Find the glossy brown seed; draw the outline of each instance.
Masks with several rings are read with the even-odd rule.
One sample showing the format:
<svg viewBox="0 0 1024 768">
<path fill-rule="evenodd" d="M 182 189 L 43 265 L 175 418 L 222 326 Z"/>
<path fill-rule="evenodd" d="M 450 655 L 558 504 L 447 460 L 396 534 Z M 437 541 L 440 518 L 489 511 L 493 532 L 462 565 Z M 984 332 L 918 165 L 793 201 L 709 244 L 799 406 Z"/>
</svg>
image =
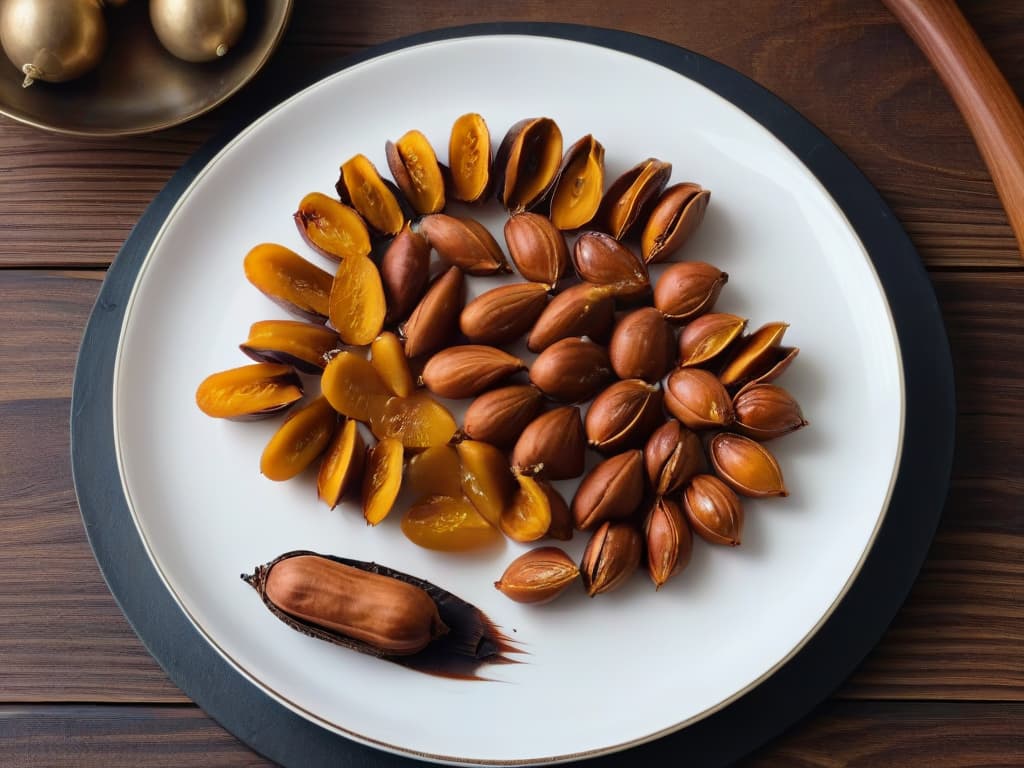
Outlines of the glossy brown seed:
<svg viewBox="0 0 1024 768">
<path fill-rule="evenodd" d="M 519 603 L 544 604 L 553 600 L 565 591 L 579 576 L 579 569 L 573 560 L 562 550 L 556 547 L 547 546 L 534 549 L 521 555 L 509 564 L 499 581 L 495 582 L 495 587 L 509 598 Z"/>
<path fill-rule="evenodd" d="M 336 190 L 343 203 L 351 205 L 375 231 L 385 235 L 396 235 L 405 224 L 406 218 L 393 187 L 381 177 L 375 166 L 365 155 L 357 154 L 342 165 L 339 179 L 336 185 Z"/>
<path fill-rule="evenodd" d="M 445 182 L 435 153 L 427 138 L 419 130 L 410 130 L 396 142 L 386 141 L 385 151 L 389 168 L 395 181 L 415 211 L 420 214 L 431 214 L 443 210 L 445 206 Z"/>
<path fill-rule="evenodd" d="M 201 411 L 211 417 L 238 420 L 251 420 L 263 418 L 282 412 L 301 399 L 303 392 L 301 381 L 296 373 L 290 366 L 270 363 L 257 363 L 212 374 L 202 381 L 196 391 L 195 400 Z"/>
<path fill-rule="evenodd" d="M 304 240 L 319 253 L 336 261 L 351 257 L 369 256 L 371 249 L 370 237 L 367 227 L 359 213 L 348 206 L 320 193 L 311 193 L 303 197 L 294 216 L 297 227 Z"/>
<path fill-rule="evenodd" d="M 499 147 L 494 164 L 498 200 L 511 212 L 515 213 L 530 209 L 543 199 L 555 180 L 562 156 L 562 135 L 556 123 L 548 117 L 522 119 L 510 128 Z"/>
<path fill-rule="evenodd" d="M 641 534 L 632 524 L 625 522 L 606 522 L 596 530 L 587 545 L 582 557 L 580 570 L 587 593 L 591 597 L 614 590 L 626 582 L 639 567 L 643 550 L 643 540 Z"/>
<path fill-rule="evenodd" d="M 777 461 L 768 449 L 759 443 L 744 436 L 727 433 L 720 433 L 712 438 L 708 451 L 711 462 L 718 476 L 736 492 L 751 497 L 788 496 L 781 470 Z"/>
<path fill-rule="evenodd" d="M 725 386 L 734 388 L 749 383 L 769 383 L 778 377 L 790 364 L 799 352 L 798 348 L 781 346 L 782 339 L 789 326 L 782 322 L 772 322 L 764 325 L 752 334 L 738 342 L 736 352 L 723 368 L 719 376 Z"/>
<path fill-rule="evenodd" d="M 622 317 L 616 325 L 609 344 L 609 356 L 616 375 L 621 379 L 639 378 L 652 383 L 661 380 L 673 366 L 675 355 L 675 340 L 671 327 L 657 308 L 645 307 L 630 312 Z"/>
<path fill-rule="evenodd" d="M 603 198 L 597 218 L 604 230 L 617 239 L 621 239 L 629 233 L 638 222 L 645 220 L 652 205 L 668 182 L 672 169 L 672 164 L 653 158 L 648 158 L 627 171 L 612 183 Z"/>
<path fill-rule="evenodd" d="M 585 429 L 590 446 L 603 453 L 613 453 L 627 448 L 642 446 L 650 435 L 664 420 L 662 408 L 663 396 L 659 386 L 649 384 L 639 379 L 626 379 L 612 384 L 600 393 L 592 402 L 585 418 Z"/>
<path fill-rule="evenodd" d="M 584 472 L 586 440 L 580 410 L 577 406 L 564 406 L 544 413 L 532 420 L 522 432 L 513 449 L 512 466 L 522 468 L 538 467 L 541 478 L 551 481 L 570 479 L 580 476 Z"/>
<path fill-rule="evenodd" d="M 794 397 L 787 390 L 772 384 L 755 384 L 741 390 L 734 399 L 734 407 L 736 414 L 736 429 L 746 436 L 759 441 L 771 440 L 807 425 L 800 407 Z"/>
<path fill-rule="evenodd" d="M 644 226 L 641 236 L 641 247 L 644 260 L 648 264 L 661 262 L 667 259 L 680 249 L 701 223 L 710 198 L 710 192 L 701 188 L 699 184 L 687 183 L 676 184 L 665 190 L 655 205 Z"/>
<path fill-rule="evenodd" d="M 726 427 L 734 421 L 734 411 L 730 397 L 721 382 L 710 372 L 694 368 L 679 368 L 669 375 L 666 384 L 665 405 L 669 412 L 691 429 L 697 430 Z"/>
<path fill-rule="evenodd" d="M 504 448 L 512 447 L 528 424 L 535 418 L 542 406 L 542 396 L 539 390 L 531 384 L 501 387 L 485 393 L 477 397 L 466 410 L 463 431 L 472 438 Z"/>
<path fill-rule="evenodd" d="M 475 344 L 450 347 L 434 354 L 427 363 L 422 374 L 422 380 L 426 387 L 439 396 L 456 399 L 472 397 L 479 394 L 494 384 L 527 367 L 522 360 L 496 347 Z"/>
<path fill-rule="evenodd" d="M 465 280 L 462 271 L 452 266 L 435 281 L 413 311 L 409 318 L 401 327 L 401 332 L 405 340 L 405 350 L 407 357 L 412 358 L 430 354 L 444 347 L 455 334 L 458 326 L 458 318 L 465 302 Z"/>
<path fill-rule="evenodd" d="M 696 318 L 681 331 L 679 342 L 679 365 L 684 366 L 706 365 L 723 354 L 742 333 L 747 323 L 745 319 L 735 315 L 724 313 L 709 313 Z"/>
<path fill-rule="evenodd" d="M 528 280 L 544 284 L 552 289 L 567 270 L 569 263 L 569 252 L 564 235 L 556 228 L 548 218 L 538 214 L 523 212 L 511 216 L 505 223 L 504 234 L 510 257 L 523 277 Z"/>
<path fill-rule="evenodd" d="M 550 210 L 550 219 L 553 225 L 561 230 L 576 230 L 588 224 L 596 216 L 602 197 L 604 178 L 604 147 L 589 133 L 577 141 L 567 150 L 551 193 Z"/>
<path fill-rule="evenodd" d="M 460 329 L 469 340 L 478 344 L 501 345 L 513 342 L 530 330 L 548 303 L 547 285 L 534 282 L 525 282 L 500 286 L 485 292 L 467 304 L 460 315 Z"/>
<path fill-rule="evenodd" d="M 630 450 L 604 460 L 595 466 L 581 481 L 571 504 L 575 527 L 580 530 L 590 530 L 609 520 L 619 520 L 628 518 L 637 510 L 643 498 L 644 490 L 644 472 L 642 451 Z"/>
<path fill-rule="evenodd" d="M 539 354 L 530 368 L 530 381 L 547 396 L 558 401 L 572 403 L 590 400 L 612 377 L 611 365 L 605 348 L 586 339 L 576 338 L 566 338 L 554 343 Z"/>
<path fill-rule="evenodd" d="M 340 348 L 340 339 L 335 331 L 318 324 L 291 320 L 268 320 L 257 322 L 251 325 L 247 340 L 240 345 L 241 351 L 251 358 L 257 361 L 290 365 L 304 373 L 318 374 L 326 364 L 330 353 Z"/>
<path fill-rule="evenodd" d="M 684 427 L 676 419 L 669 419 L 650 436 L 644 448 L 645 467 L 650 486 L 657 495 L 665 495 L 674 493 L 684 486 L 694 475 L 707 472 L 708 468 L 702 442 L 696 433 Z"/>
<path fill-rule="evenodd" d="M 690 483 L 683 494 L 683 511 L 694 532 L 711 543 L 733 546 L 739 545 L 743 521 L 743 512 L 741 502 L 735 493 L 720 479 L 712 475 L 700 474 L 691 479 Z"/>
<path fill-rule="evenodd" d="M 266 602 L 316 632 L 318 637 L 329 636 L 333 642 L 376 656 L 393 656 L 415 654 L 449 631 L 439 615 L 437 605 L 424 589 L 389 576 L 373 573 L 313 554 L 297 554 L 280 558 L 269 567 L 258 569 L 265 579 L 259 589 Z"/>
<path fill-rule="evenodd" d="M 728 275 L 715 267 L 701 262 L 684 262 L 670 265 L 662 274 L 654 288 L 654 305 L 670 320 L 676 322 L 685 322 L 711 310 L 728 279 Z"/>
<path fill-rule="evenodd" d="M 279 306 L 294 315 L 308 321 L 321 324 L 326 323 L 329 311 L 329 298 L 334 279 L 333 275 L 307 261 L 291 250 L 283 246 L 271 243 L 263 243 L 250 250 L 244 260 L 245 277 L 259 290 Z"/>
<path fill-rule="evenodd" d="M 573 265 L 580 278 L 584 281 L 608 287 L 616 296 L 631 297 L 642 296 L 650 291 L 650 281 L 646 267 L 640 258 L 628 248 L 609 235 L 599 232 L 585 232 L 577 239 L 573 252 Z"/>
<path fill-rule="evenodd" d="M 489 130 L 483 117 L 476 113 L 467 113 L 460 116 L 453 125 L 449 142 L 449 166 L 452 198 L 468 203 L 476 203 L 482 201 L 487 195 L 490 189 L 491 144 Z"/>
<path fill-rule="evenodd" d="M 555 296 L 540 315 L 528 337 L 527 346 L 532 352 L 540 352 L 559 340 L 565 338 L 586 336 L 598 342 L 605 341 L 614 321 L 614 299 L 603 287 L 584 283 L 569 288 Z"/>
<path fill-rule="evenodd" d="M 657 590 L 669 579 L 685 569 L 691 559 L 693 538 L 690 528 L 683 515 L 680 504 L 673 500 L 658 496 L 645 522 L 645 530 L 648 572 Z"/>
<path fill-rule="evenodd" d="M 473 219 L 456 217 L 445 214 L 434 214 L 420 219 L 420 230 L 428 240 L 444 263 L 458 267 L 469 275 L 482 276 L 511 271 L 504 254 L 497 242 L 485 227 Z"/>
<path fill-rule="evenodd" d="M 411 226 L 407 223 L 390 244 L 381 259 L 380 272 L 387 304 L 386 322 L 392 323 L 404 320 L 414 308 L 425 292 L 429 279 L 430 245 L 421 234 L 412 231 Z"/>
</svg>

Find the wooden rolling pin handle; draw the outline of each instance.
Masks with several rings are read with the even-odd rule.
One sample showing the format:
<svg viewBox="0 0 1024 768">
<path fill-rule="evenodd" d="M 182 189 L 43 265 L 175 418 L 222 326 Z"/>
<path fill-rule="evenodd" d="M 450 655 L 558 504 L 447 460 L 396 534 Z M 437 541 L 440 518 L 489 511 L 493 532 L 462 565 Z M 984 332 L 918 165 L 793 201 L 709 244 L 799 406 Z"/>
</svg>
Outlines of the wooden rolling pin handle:
<svg viewBox="0 0 1024 768">
<path fill-rule="evenodd" d="M 961 111 L 992 177 L 1021 250 L 1024 255 L 1024 108 L 953 0 L 883 0 L 934 66 Z"/>
</svg>

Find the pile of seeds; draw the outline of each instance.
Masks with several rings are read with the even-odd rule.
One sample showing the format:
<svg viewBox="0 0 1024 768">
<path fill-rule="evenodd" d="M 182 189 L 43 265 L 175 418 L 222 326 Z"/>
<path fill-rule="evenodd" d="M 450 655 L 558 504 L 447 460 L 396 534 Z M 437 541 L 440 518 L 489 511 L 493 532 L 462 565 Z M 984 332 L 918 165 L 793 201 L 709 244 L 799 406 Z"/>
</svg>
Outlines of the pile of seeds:
<svg viewBox="0 0 1024 768">
<path fill-rule="evenodd" d="M 647 266 L 674 256 L 702 221 L 711 193 L 690 182 L 668 186 L 672 166 L 653 157 L 640 162 L 604 189 L 604 147 L 589 134 L 563 152 L 561 131 L 551 118 L 524 119 L 509 129 L 492 162 L 489 130 L 480 115 L 467 113 L 454 122 L 445 167 L 422 132 L 411 131 L 385 147 L 394 184 L 383 178 L 363 154 L 342 164 L 336 198 L 313 192 L 302 199 L 293 218 L 307 244 L 338 264 L 333 276 L 282 245 L 258 244 L 244 259 L 249 282 L 302 321 L 269 320 L 254 323 L 241 351 L 260 362 L 211 375 L 198 386 L 197 405 L 209 416 L 246 420 L 280 414 L 303 399 L 303 374 L 320 375 L 321 394 L 292 412 L 269 441 L 261 457 L 260 471 L 273 481 L 294 478 L 319 458 L 318 496 L 333 509 L 347 492 L 359 490 L 366 522 L 376 526 L 391 512 L 403 488 L 415 502 L 402 513 L 401 530 L 416 544 L 437 550 L 463 550 L 488 546 L 503 534 L 519 542 L 571 538 L 575 529 L 591 535 L 579 567 L 561 548 L 543 545 L 512 562 L 495 586 L 515 601 L 549 601 L 581 576 L 590 596 L 618 587 L 645 561 L 657 588 L 689 562 L 693 533 L 714 544 L 739 545 L 743 516 L 740 498 L 787 495 L 778 463 L 763 443 L 806 425 L 797 401 L 773 382 L 799 351 L 782 345 L 786 323 L 770 323 L 747 335 L 745 318 L 711 311 L 729 276 L 708 263 L 681 261 L 667 266 L 653 286 Z M 503 231 L 509 257 L 482 223 L 444 213 L 448 199 L 483 205 L 493 193 L 509 214 Z M 466 278 L 511 274 L 509 258 L 523 281 L 492 288 L 466 304 Z M 569 504 L 550 483 L 583 476 L 589 447 L 603 458 L 581 481 Z M 434 397 L 471 400 L 460 429 L 450 411 Z M 525 339 L 532 365 L 508 350 Z"/>
</svg>

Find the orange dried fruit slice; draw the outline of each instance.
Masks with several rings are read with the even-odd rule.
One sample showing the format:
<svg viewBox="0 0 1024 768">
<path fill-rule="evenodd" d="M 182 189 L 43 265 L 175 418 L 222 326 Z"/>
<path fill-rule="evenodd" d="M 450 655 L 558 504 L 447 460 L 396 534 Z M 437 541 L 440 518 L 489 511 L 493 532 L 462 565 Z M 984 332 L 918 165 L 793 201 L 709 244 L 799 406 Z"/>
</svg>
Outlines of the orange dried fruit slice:
<svg viewBox="0 0 1024 768">
<path fill-rule="evenodd" d="M 511 501 L 515 488 L 515 482 L 505 454 L 494 446 L 487 443 L 473 440 L 463 440 L 456 447 L 461 464 L 461 492 L 469 499 L 484 518 L 494 527 L 499 528 L 502 512 Z"/>
<path fill-rule="evenodd" d="M 413 393 L 416 387 L 402 343 L 394 333 L 384 332 L 377 337 L 371 344 L 371 363 L 393 394 L 402 397 L 408 397 Z"/>
<path fill-rule="evenodd" d="M 335 432 L 322 458 L 317 480 L 318 497 L 332 508 L 336 507 L 342 497 L 354 484 L 362 474 L 366 458 L 366 446 L 355 420 L 346 419 L 337 425 Z"/>
<path fill-rule="evenodd" d="M 335 409 L 343 415 L 364 422 L 369 422 L 371 407 L 379 401 L 381 406 L 391 394 L 387 386 L 369 361 L 352 352 L 343 351 L 329 361 L 321 378 L 321 389 L 323 394 Z"/>
<path fill-rule="evenodd" d="M 313 462 L 324 450 L 331 438 L 337 423 L 337 413 L 322 395 L 289 416 L 271 438 L 261 455 L 260 472 L 270 480 L 283 481 L 295 477 Z"/>
<path fill-rule="evenodd" d="M 377 525 L 389 514 L 396 500 L 401 486 L 403 470 L 404 448 L 398 440 L 387 438 L 382 440 L 369 451 L 362 489 L 363 514 L 368 524 Z"/>
<path fill-rule="evenodd" d="M 501 540 L 500 534 L 484 519 L 473 505 L 466 499 L 441 496 L 435 496 L 411 507 L 404 515 L 401 524 L 403 532 L 413 543 L 428 549 L 446 551 L 465 551 L 483 548 L 494 544 Z"/>
<path fill-rule="evenodd" d="M 425 392 L 419 392 L 407 397 L 390 397 L 385 400 L 375 400 L 369 410 L 369 421 L 372 432 L 380 439 L 389 438 L 398 439 L 406 448 L 424 448 L 446 444 L 454 437 L 457 427 L 454 417 L 444 406 Z"/>
</svg>

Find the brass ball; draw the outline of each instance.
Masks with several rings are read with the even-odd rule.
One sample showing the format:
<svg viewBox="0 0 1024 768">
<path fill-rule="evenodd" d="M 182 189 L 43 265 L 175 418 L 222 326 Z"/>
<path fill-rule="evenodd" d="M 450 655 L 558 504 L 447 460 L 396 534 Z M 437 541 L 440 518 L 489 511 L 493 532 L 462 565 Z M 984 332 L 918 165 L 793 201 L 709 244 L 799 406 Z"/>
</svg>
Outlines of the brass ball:
<svg viewBox="0 0 1024 768">
<path fill-rule="evenodd" d="M 206 62 L 225 55 L 241 36 L 246 20 L 245 0 L 150 0 L 150 17 L 153 28 L 164 47 L 178 58 L 192 62 Z"/>
<path fill-rule="evenodd" d="M 103 55 L 107 37 L 106 27 L 100 0 L 8 0 L 0 3 L 0 44 L 10 60 L 25 76 L 24 87 L 37 80 L 60 82 L 77 78 L 95 67 Z"/>
</svg>

